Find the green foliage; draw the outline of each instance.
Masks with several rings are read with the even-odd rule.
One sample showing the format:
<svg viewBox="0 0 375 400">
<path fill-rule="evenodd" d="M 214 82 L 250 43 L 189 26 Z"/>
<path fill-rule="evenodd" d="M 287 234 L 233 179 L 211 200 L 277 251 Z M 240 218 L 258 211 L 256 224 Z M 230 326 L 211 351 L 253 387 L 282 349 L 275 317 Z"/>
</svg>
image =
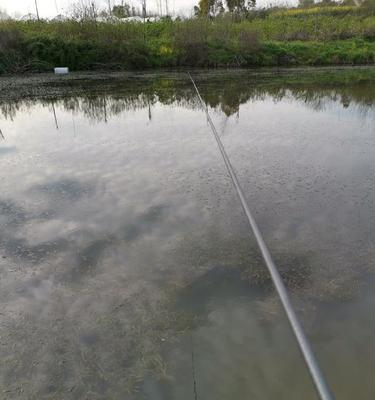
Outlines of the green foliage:
<svg viewBox="0 0 375 400">
<path fill-rule="evenodd" d="M 112 10 L 112 14 L 117 17 L 119 18 L 123 18 L 128 17 L 131 15 L 131 8 L 129 4 L 126 4 L 122 5 L 117 5 L 113 6 Z"/>
<path fill-rule="evenodd" d="M 210 9 L 215 1 L 216 0 L 199 0 L 199 5 L 197 15 L 207 16 L 210 12 Z"/>
<path fill-rule="evenodd" d="M 153 23 L 110 23 L 91 21 L 80 22 L 76 21 L 55 22 L 37 21 L 24 22 L 7 20 L 0 22 L 0 73 L 11 73 L 27 71 L 45 71 L 59 65 L 68 66 L 73 70 L 112 69 L 134 69 L 184 66 L 195 67 L 236 67 L 290 65 L 369 64 L 375 61 L 375 16 L 370 6 L 365 2 L 362 7 L 352 6 L 316 6 L 306 8 L 254 10 L 239 20 L 231 14 L 224 14 L 213 19 L 201 18 L 173 21 L 166 19 Z"/>
<path fill-rule="evenodd" d="M 196 10 L 196 15 L 205 16 L 216 16 L 224 13 L 226 7 L 230 13 L 245 14 L 252 8 L 256 6 L 256 0 L 225 0 L 225 5 L 222 0 L 199 0 L 199 6 Z"/>
<path fill-rule="evenodd" d="M 361 5 L 362 9 L 364 9 L 373 14 L 375 13 L 375 0 L 363 0 L 362 4 Z"/>
<path fill-rule="evenodd" d="M 255 6 L 256 2 L 255 0 L 226 0 L 227 5 L 228 9 L 230 12 L 241 13 L 245 13 L 251 8 Z"/>
<path fill-rule="evenodd" d="M 305 8 L 314 6 L 315 3 L 314 0 L 299 0 L 299 7 Z"/>
</svg>

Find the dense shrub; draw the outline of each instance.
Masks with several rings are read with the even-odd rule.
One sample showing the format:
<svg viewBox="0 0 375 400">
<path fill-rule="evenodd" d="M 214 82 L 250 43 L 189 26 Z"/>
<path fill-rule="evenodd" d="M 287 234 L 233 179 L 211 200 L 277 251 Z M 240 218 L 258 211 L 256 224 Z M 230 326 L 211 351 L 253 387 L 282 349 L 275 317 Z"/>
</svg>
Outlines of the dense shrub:
<svg viewBox="0 0 375 400">
<path fill-rule="evenodd" d="M 365 0 L 364 6 L 317 6 L 306 8 L 255 10 L 240 18 L 227 14 L 213 19 L 201 18 L 173 22 L 169 19 L 153 23 L 110 23 L 90 21 L 79 22 L 71 20 L 60 22 L 32 21 L 28 22 L 12 21 L 0 21 L 0 73 L 49 70 L 56 65 L 67 65 L 73 70 L 104 69 L 135 69 L 184 66 L 195 67 L 220 67 L 296 65 L 358 64 L 374 62 L 375 42 L 375 16 L 372 5 L 375 0 Z"/>
<path fill-rule="evenodd" d="M 196 19 L 194 20 L 190 20 L 185 23 L 181 23 L 177 24 L 173 34 L 173 46 L 179 55 L 179 65 L 186 65 L 207 66 L 209 62 L 209 45 L 208 47 L 209 22 L 204 19 Z"/>
</svg>

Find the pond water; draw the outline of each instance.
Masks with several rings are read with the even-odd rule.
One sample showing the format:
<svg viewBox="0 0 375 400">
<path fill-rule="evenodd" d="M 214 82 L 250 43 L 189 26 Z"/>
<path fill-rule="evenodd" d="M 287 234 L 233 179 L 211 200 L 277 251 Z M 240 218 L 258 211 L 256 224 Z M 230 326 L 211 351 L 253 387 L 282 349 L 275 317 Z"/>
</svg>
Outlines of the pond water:
<svg viewBox="0 0 375 400">
<path fill-rule="evenodd" d="M 0 397 L 6 399 L 124 399 L 147 400 L 198 399 L 307 400 L 316 398 L 310 379 L 251 234 L 196 95 L 185 72 L 153 74 L 73 74 L 68 77 L 40 76 L 0 79 Z M 368 69 L 208 72 L 196 71 L 194 75 L 255 216 L 290 292 L 294 305 L 329 383 L 338 399 L 375 399 L 375 328 L 375 69 Z"/>
</svg>

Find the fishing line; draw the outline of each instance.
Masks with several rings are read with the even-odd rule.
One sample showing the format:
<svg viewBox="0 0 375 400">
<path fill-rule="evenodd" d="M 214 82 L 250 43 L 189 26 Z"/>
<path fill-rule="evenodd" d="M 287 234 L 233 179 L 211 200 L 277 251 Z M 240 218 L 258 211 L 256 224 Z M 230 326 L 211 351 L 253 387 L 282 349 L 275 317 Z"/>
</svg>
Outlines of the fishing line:
<svg viewBox="0 0 375 400">
<path fill-rule="evenodd" d="M 260 231 L 247 203 L 245 196 L 217 131 L 208 111 L 208 107 L 203 100 L 197 87 L 190 73 L 188 73 L 190 79 L 194 87 L 202 107 L 206 114 L 207 119 L 220 151 L 230 177 L 240 200 L 243 209 L 246 216 L 271 277 L 295 337 L 310 374 L 318 395 L 321 400 L 334 400 L 334 397 L 330 390 L 307 338 L 299 321 L 291 303 L 287 290 Z"/>
</svg>

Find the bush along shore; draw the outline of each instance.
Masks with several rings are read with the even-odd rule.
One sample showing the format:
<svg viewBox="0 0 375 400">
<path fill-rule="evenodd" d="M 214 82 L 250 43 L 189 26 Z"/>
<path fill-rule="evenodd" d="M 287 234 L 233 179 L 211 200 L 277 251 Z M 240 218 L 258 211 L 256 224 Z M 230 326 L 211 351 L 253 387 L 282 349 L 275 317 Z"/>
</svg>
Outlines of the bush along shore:
<svg viewBox="0 0 375 400">
<path fill-rule="evenodd" d="M 10 20 L 0 21 L 0 74 L 49 71 L 56 66 L 67 66 L 72 70 L 130 70 L 154 68 L 203 67 L 244 67 L 322 65 L 355 65 L 375 63 L 375 7 L 370 6 L 324 5 L 305 8 L 282 8 L 250 11 L 240 18 L 232 13 L 227 13 L 214 17 L 200 16 L 185 20 L 174 20 L 165 18 L 157 22 L 142 23 L 132 22 L 100 22 L 93 20 L 66 20 L 61 22 L 45 21 L 18 21 Z"/>
</svg>

